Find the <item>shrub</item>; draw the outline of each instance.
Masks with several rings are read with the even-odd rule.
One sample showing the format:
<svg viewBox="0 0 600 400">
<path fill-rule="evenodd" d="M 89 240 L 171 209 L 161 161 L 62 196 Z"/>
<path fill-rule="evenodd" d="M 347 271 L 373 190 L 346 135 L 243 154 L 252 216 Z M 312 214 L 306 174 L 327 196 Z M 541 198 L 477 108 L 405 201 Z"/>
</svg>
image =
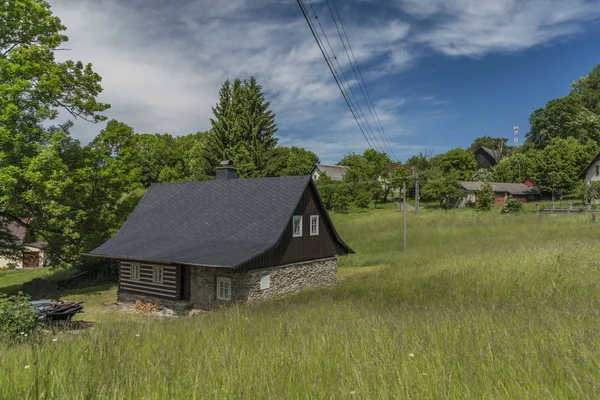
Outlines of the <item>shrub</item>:
<svg viewBox="0 0 600 400">
<path fill-rule="evenodd" d="M 503 213 L 518 212 L 522 210 L 524 205 L 520 202 L 516 200 L 510 195 L 509 195 L 506 200 L 504 205 L 501 211 Z"/>
<path fill-rule="evenodd" d="M 476 209 L 480 211 L 484 211 L 491 210 L 492 206 L 494 202 L 494 193 L 492 187 L 489 183 L 485 183 L 476 191 L 477 200 L 476 205 Z"/>
<path fill-rule="evenodd" d="M 37 323 L 38 318 L 38 314 L 34 307 L 29 304 L 29 296 L 21 292 L 16 295 L 10 296 L 0 293 L 0 334 L 17 334 L 21 332 L 28 332 L 34 329 Z"/>
</svg>

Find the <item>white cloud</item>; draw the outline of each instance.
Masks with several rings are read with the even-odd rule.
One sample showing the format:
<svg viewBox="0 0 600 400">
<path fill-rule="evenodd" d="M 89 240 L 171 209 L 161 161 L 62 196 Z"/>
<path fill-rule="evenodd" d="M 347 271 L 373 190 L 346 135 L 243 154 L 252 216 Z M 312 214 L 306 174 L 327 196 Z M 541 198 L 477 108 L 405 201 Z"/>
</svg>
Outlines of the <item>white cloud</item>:
<svg viewBox="0 0 600 400">
<path fill-rule="evenodd" d="M 349 151 L 362 152 L 367 145 L 344 101 L 303 18 L 293 2 L 278 0 L 255 2 L 248 0 L 212 1 L 206 0 L 170 2 L 133 0 L 129 2 L 115 0 L 93 1 L 50 0 L 54 11 L 68 28 L 70 52 L 60 52 L 59 56 L 93 63 L 95 69 L 103 78 L 104 92 L 99 99 L 113 105 L 106 115 L 129 124 L 138 132 L 167 132 L 177 135 L 208 129 L 211 108 L 217 101 L 219 85 L 227 78 L 256 76 L 263 87 L 278 117 L 280 144 L 301 146 L 314 150 L 324 161 L 333 161 Z M 409 24 L 402 14 L 352 15 L 353 4 L 348 5 L 342 15 L 355 54 L 367 83 L 394 75 L 414 66 L 431 49 L 449 55 L 481 56 L 490 52 L 522 50 L 579 31 L 582 22 L 600 16 L 600 5 L 582 0 L 568 2 L 533 0 L 396 0 L 404 13 L 411 15 L 416 22 Z M 390 143 L 396 149 L 409 149 L 400 145 L 423 120 L 419 115 L 403 115 L 403 101 L 417 101 L 399 96 L 383 99 L 371 92 Z M 322 20 L 336 55 L 357 95 L 360 91 L 333 23 Z M 86 142 L 99 132 L 101 126 L 77 122 L 73 134 Z M 438 99 L 430 93 L 419 93 L 423 98 L 430 97 L 429 105 L 443 105 L 445 101 Z M 323 3 L 314 2 L 322 17 L 329 15 Z M 366 118 L 372 119 L 365 107 Z"/>
<path fill-rule="evenodd" d="M 419 31 L 414 38 L 416 42 L 424 44 L 444 54 L 454 56 L 479 56 L 492 52 L 510 52 L 519 51 L 579 32 L 583 22 L 600 17 L 600 5 L 597 1 L 575 0 L 567 1 L 557 0 L 399 0 L 400 8 L 414 17 L 422 20 L 427 27 Z"/>
</svg>

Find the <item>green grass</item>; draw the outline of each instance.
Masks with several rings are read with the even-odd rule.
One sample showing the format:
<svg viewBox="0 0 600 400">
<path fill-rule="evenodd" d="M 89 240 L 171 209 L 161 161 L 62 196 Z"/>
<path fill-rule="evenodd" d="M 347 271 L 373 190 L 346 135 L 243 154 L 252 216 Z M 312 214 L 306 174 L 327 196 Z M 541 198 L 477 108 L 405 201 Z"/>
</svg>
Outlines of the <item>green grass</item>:
<svg viewBox="0 0 600 400">
<path fill-rule="evenodd" d="M 358 254 L 340 259 L 340 281 L 336 286 L 310 291 L 253 306 L 240 305 L 198 316 L 169 319 L 136 316 L 107 310 L 105 305 L 115 300 L 114 288 L 71 295 L 90 299 L 89 310 L 100 322 L 92 329 L 77 333 L 51 333 L 0 344 L 0 398 L 112 399 L 217 398 L 297 398 L 301 399 L 362 398 L 552 398 L 600 398 L 600 260 L 597 253 L 600 224 L 590 224 L 586 215 L 537 216 L 532 213 L 501 216 L 497 210 L 482 214 L 472 210 L 424 211 L 418 216 L 409 214 L 409 252 L 402 253 L 402 214 L 388 209 L 367 212 L 333 216 L 341 235 Z"/>
<path fill-rule="evenodd" d="M 37 278 L 46 278 L 53 274 L 49 268 L 35 268 L 37 269 L 32 269 L 10 270 L 0 271 L 0 293 L 10 294 L 14 294 L 21 289 L 22 284 Z"/>
</svg>

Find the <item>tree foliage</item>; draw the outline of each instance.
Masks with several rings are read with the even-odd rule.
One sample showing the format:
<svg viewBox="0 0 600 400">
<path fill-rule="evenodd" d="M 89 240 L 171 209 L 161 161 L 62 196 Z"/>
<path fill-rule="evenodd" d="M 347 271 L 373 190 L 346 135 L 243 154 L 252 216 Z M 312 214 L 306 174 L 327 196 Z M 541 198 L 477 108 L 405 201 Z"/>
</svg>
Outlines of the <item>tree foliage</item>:
<svg viewBox="0 0 600 400">
<path fill-rule="evenodd" d="M 488 183 L 484 183 L 476 192 L 476 209 L 480 211 L 486 211 L 491 210 L 493 203 L 494 205 L 495 195 L 492 186 Z"/>
<path fill-rule="evenodd" d="M 485 135 L 486 136 L 476 138 L 467 150 L 472 153 L 473 153 L 482 146 L 492 149 L 500 149 L 503 156 L 507 154 L 508 150 L 507 144 L 508 140 L 507 138 L 495 138 Z"/>
<path fill-rule="evenodd" d="M 444 175 L 456 175 L 459 180 L 469 180 L 476 169 L 477 165 L 473 154 L 461 148 L 455 148 L 442 155 L 439 161 L 439 167 Z"/>
</svg>

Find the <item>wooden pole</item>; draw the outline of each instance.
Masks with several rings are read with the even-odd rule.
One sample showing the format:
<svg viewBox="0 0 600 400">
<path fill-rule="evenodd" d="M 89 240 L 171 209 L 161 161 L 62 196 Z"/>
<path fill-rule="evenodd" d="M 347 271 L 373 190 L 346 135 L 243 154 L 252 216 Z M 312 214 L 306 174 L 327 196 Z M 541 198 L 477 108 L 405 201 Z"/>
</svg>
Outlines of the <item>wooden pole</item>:
<svg viewBox="0 0 600 400">
<path fill-rule="evenodd" d="M 416 179 L 415 188 L 415 209 L 414 213 L 417 214 L 419 213 L 419 179 L 417 175 Z"/>
<path fill-rule="evenodd" d="M 408 251 L 407 250 L 407 223 L 406 219 L 407 215 L 406 208 L 407 208 L 406 197 L 406 179 L 404 179 L 403 182 L 403 230 L 404 248 L 404 252 Z"/>
</svg>

